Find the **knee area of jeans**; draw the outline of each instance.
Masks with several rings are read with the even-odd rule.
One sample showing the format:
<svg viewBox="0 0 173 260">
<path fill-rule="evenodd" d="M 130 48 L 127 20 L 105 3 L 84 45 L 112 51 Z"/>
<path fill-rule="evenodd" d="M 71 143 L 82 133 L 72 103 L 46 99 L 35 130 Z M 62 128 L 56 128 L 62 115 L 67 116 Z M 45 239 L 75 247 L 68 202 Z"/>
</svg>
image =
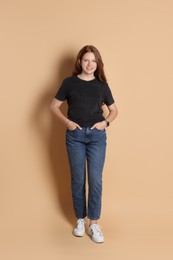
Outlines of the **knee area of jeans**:
<svg viewBox="0 0 173 260">
<path fill-rule="evenodd" d="M 94 178 L 90 179 L 88 183 L 90 188 L 102 188 L 102 179 L 98 178 L 96 178 L 92 179 Z"/>
</svg>

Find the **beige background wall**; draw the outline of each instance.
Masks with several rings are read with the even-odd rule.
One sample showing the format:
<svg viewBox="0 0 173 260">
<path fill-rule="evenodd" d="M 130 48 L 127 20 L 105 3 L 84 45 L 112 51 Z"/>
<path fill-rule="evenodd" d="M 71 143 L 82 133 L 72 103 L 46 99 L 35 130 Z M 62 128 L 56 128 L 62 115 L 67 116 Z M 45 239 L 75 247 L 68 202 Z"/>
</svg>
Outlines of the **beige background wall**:
<svg viewBox="0 0 173 260">
<path fill-rule="evenodd" d="M 28 0 L 0 0 L 1 44 L 0 52 L 1 70 L 0 84 L 1 88 L 0 103 L 1 120 L 0 159 L 0 253 L 1 259 L 50 259 L 116 259 L 120 260 L 129 259 L 158 259 L 172 259 L 171 244 L 173 237 L 173 199 L 172 182 L 173 167 L 172 163 L 173 143 L 172 103 L 173 93 L 173 2 L 169 0 L 150 0 L 145 1 L 109 0 L 105 1 L 93 0 L 84 1 Z M 50 112 L 49 105 L 63 78 L 70 75 L 74 60 L 79 49 L 87 44 L 93 44 L 100 50 L 105 66 L 105 71 L 119 111 L 118 116 L 107 131 L 108 139 L 108 147 L 104 173 L 103 208 L 100 224 L 105 234 L 105 243 L 101 245 L 94 244 L 87 235 L 81 239 L 74 238 L 71 234 L 75 221 L 72 207 L 69 170 L 64 141 L 64 128 Z M 66 110 L 65 104 L 62 111 Z"/>
</svg>

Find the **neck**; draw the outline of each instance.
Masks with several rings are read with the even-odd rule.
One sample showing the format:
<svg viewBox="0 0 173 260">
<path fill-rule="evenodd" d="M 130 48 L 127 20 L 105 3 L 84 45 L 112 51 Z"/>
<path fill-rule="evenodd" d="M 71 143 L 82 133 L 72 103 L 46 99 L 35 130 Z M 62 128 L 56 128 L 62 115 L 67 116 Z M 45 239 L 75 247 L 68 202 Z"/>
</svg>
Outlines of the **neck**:
<svg viewBox="0 0 173 260">
<path fill-rule="evenodd" d="M 81 79 L 85 80 L 89 80 L 87 81 L 94 79 L 95 78 L 94 74 L 89 75 L 87 74 L 82 73 L 78 75 Z"/>
</svg>

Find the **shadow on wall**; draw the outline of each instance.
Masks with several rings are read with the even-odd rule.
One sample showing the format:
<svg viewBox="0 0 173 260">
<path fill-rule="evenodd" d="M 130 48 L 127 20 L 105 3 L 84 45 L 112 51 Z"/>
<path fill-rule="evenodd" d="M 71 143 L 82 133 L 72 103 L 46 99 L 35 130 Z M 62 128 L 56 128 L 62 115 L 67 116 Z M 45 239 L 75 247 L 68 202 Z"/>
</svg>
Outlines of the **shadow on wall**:
<svg viewBox="0 0 173 260">
<path fill-rule="evenodd" d="M 37 127 L 37 134 L 41 140 L 48 156 L 48 160 L 50 163 L 50 169 L 53 185 L 55 189 L 57 207 L 59 212 L 61 210 L 62 217 L 66 219 L 72 226 L 76 222 L 73 208 L 71 190 L 71 183 L 70 172 L 67 155 L 65 141 L 65 132 L 66 128 L 53 114 L 50 110 L 49 106 L 61 83 L 64 78 L 70 76 L 74 65 L 75 60 L 72 56 L 68 55 L 63 57 L 58 63 L 59 72 L 55 71 L 55 78 L 52 84 L 46 88 L 47 92 L 42 95 L 37 105 L 37 109 L 34 112 L 34 123 Z M 48 111 L 48 117 L 50 116 L 51 120 L 51 124 L 49 129 L 47 132 L 41 119 L 44 110 Z M 61 110 L 65 116 L 67 112 L 67 105 L 65 101 L 61 106 Z M 52 86 L 54 88 L 52 91 Z"/>
</svg>

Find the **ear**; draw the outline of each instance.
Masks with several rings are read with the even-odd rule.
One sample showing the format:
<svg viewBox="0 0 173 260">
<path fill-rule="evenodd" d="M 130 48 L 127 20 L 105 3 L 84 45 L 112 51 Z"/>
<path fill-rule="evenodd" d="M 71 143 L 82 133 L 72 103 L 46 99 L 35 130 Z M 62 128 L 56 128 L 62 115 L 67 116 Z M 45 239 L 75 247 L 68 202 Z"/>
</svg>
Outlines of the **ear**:
<svg viewBox="0 0 173 260">
<path fill-rule="evenodd" d="M 78 63 L 81 67 L 81 61 L 82 60 L 78 59 Z"/>
</svg>

